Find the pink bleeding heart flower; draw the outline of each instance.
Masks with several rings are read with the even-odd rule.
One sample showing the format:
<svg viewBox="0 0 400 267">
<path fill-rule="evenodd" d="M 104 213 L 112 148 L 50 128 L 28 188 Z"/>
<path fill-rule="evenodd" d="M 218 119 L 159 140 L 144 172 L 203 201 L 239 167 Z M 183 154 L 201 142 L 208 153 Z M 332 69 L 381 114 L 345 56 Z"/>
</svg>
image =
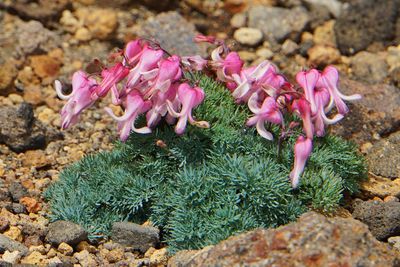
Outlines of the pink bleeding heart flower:
<svg viewBox="0 0 400 267">
<path fill-rule="evenodd" d="M 296 79 L 298 83 L 304 90 L 305 98 L 309 101 L 311 109 L 312 114 L 315 114 L 316 110 L 316 106 L 314 93 L 315 87 L 320 76 L 319 72 L 314 69 L 312 69 L 308 71 L 302 71 L 298 73 L 297 72 Z"/>
<path fill-rule="evenodd" d="M 243 100 L 246 102 L 247 98 L 251 96 L 254 92 L 261 88 L 262 84 L 260 82 L 264 76 L 269 70 L 271 68 L 271 64 L 267 61 L 264 61 L 255 67 L 251 67 L 243 69 L 240 73 L 240 76 L 236 74 L 232 75 L 234 80 L 238 85 L 236 89 L 232 92 L 233 97 L 239 100 Z"/>
<path fill-rule="evenodd" d="M 124 65 L 129 64 L 129 65 L 133 65 L 137 64 L 138 61 L 141 54 L 142 54 L 143 50 L 141 43 L 141 40 L 136 40 L 132 41 L 129 41 L 124 50 L 124 54 L 125 58 L 124 61 Z"/>
<path fill-rule="evenodd" d="M 96 98 L 92 98 L 92 95 L 97 85 L 96 79 L 90 78 L 89 79 L 89 75 L 82 71 L 78 71 L 73 74 L 72 81 L 72 93 L 69 95 L 64 95 L 62 91 L 62 86 L 60 81 L 56 80 L 55 83 L 55 88 L 58 96 L 63 100 L 69 100 L 64 106 L 61 111 L 61 119 L 62 121 L 61 126 L 63 130 L 74 124 L 78 121 L 80 113 L 85 109 L 91 106 L 96 100 Z"/>
<path fill-rule="evenodd" d="M 337 114 L 331 119 L 326 116 L 325 112 L 325 108 L 328 104 L 330 100 L 330 95 L 327 89 L 323 88 L 315 91 L 315 98 L 317 111 L 316 113 L 312 118 L 312 119 L 314 123 L 314 128 L 316 136 L 320 137 L 325 135 L 325 125 L 328 125 L 333 124 L 339 121 L 345 117 L 341 114 Z"/>
<path fill-rule="evenodd" d="M 180 79 L 182 75 L 182 71 L 180 67 L 180 58 L 176 54 L 166 59 L 162 59 L 159 65 L 159 69 L 153 85 L 147 91 L 144 95 L 144 98 L 151 98 L 157 91 L 165 92 L 169 89 L 172 83 Z"/>
<path fill-rule="evenodd" d="M 129 89 L 127 93 L 133 89 L 137 86 L 141 79 L 143 79 L 147 81 L 153 79 L 157 76 L 158 72 L 158 63 L 165 53 L 161 50 L 155 50 L 147 46 L 143 50 L 143 51 L 137 64 L 130 72 L 128 76 L 126 87 Z"/>
<path fill-rule="evenodd" d="M 106 107 L 105 109 L 108 114 L 114 119 L 118 122 L 118 128 L 120 135 L 120 140 L 124 142 L 128 139 L 131 130 L 137 133 L 146 134 L 151 133 L 151 129 L 147 126 L 140 128 L 135 128 L 135 122 L 138 116 L 148 111 L 151 107 L 151 101 L 144 101 L 139 92 L 135 91 L 131 91 L 126 97 L 123 104 L 125 111 L 124 115 L 119 117 L 114 114 L 111 108 Z"/>
<path fill-rule="evenodd" d="M 127 76 L 129 72 L 129 68 L 126 67 L 121 63 L 120 62 L 110 68 L 107 68 L 102 71 L 101 75 L 103 79 L 101 83 L 99 84 L 94 92 L 96 96 L 92 96 L 95 97 L 103 97 L 108 93 L 110 89 L 122 80 Z"/>
<path fill-rule="evenodd" d="M 358 100 L 362 98 L 362 96 L 358 94 L 348 96 L 344 95 L 340 92 L 338 88 L 339 76 L 337 69 L 332 66 L 327 66 L 321 74 L 317 84 L 318 88 L 324 88 L 328 89 L 331 98 L 328 106 L 326 109 L 327 112 L 331 110 L 333 106 L 333 102 L 335 104 L 338 111 L 341 115 L 347 114 L 349 110 L 347 106 L 343 100 L 350 101 Z"/>
<path fill-rule="evenodd" d="M 200 34 L 196 35 L 193 39 L 193 41 L 197 43 L 206 42 L 212 44 L 218 43 L 217 42 L 216 37 L 214 36 L 207 36 Z"/>
<path fill-rule="evenodd" d="M 292 109 L 298 113 L 301 118 L 303 122 L 303 130 L 306 135 L 308 139 L 313 139 L 314 131 L 313 125 L 311 119 L 311 110 L 309 102 L 304 98 L 293 100 Z"/>
<path fill-rule="evenodd" d="M 224 47 L 220 46 L 213 50 L 211 57 L 212 61 L 210 62 L 211 66 L 215 68 L 216 70 L 217 76 L 219 80 L 224 81 L 228 81 L 232 80 L 231 76 L 234 74 L 239 74 L 244 63 L 236 52 L 231 52 L 227 54 L 225 58 L 222 58 L 221 55 L 224 51 Z"/>
<path fill-rule="evenodd" d="M 174 117 L 178 118 L 177 124 L 175 128 L 175 132 L 180 135 L 184 133 L 188 120 L 190 124 L 203 128 L 209 128 L 209 123 L 205 121 L 196 121 L 192 116 L 192 110 L 198 106 L 204 99 L 205 95 L 203 90 L 199 87 L 191 88 L 189 84 L 183 83 L 178 87 L 178 91 L 177 96 L 181 104 L 181 110 L 179 113 L 175 111 L 173 103 L 167 99 L 167 104 L 168 112 Z"/>
<path fill-rule="evenodd" d="M 158 123 L 161 118 L 161 117 L 166 115 L 168 111 L 167 106 L 167 100 L 171 102 L 175 101 L 177 91 L 179 84 L 174 82 L 166 92 L 159 91 L 151 98 L 152 104 L 152 108 L 148 111 L 146 115 L 147 125 L 149 127 L 153 127 Z M 175 105 L 174 108 L 175 110 Z"/>
<path fill-rule="evenodd" d="M 194 55 L 196 56 L 188 56 L 182 57 L 182 64 L 183 64 L 189 68 L 197 71 L 201 71 L 205 68 L 208 63 L 208 61 L 200 56 L 198 55 Z"/>
<path fill-rule="evenodd" d="M 256 125 L 257 132 L 264 138 L 269 140 L 273 140 L 273 137 L 271 133 L 265 129 L 265 123 L 268 122 L 276 124 L 283 124 L 283 116 L 274 98 L 270 97 L 266 97 L 263 102 L 260 109 L 258 102 L 258 94 L 254 93 L 250 98 L 248 102 L 249 109 L 256 115 L 250 118 L 249 118 L 246 124 L 247 126 L 251 126 Z"/>
<path fill-rule="evenodd" d="M 312 140 L 303 136 L 299 136 L 294 147 L 294 157 L 295 157 L 293 170 L 291 171 L 290 176 L 291 181 L 293 189 L 298 187 L 300 177 L 304 170 L 307 161 L 311 154 L 312 150 Z"/>
</svg>

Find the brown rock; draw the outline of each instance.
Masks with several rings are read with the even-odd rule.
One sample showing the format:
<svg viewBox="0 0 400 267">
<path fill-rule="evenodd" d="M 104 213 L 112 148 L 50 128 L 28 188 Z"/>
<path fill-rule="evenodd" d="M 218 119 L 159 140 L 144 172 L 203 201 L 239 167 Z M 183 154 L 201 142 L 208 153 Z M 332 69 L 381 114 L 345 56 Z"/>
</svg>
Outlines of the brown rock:
<svg viewBox="0 0 400 267">
<path fill-rule="evenodd" d="M 114 10 L 110 9 L 90 8 L 81 8 L 76 11 L 76 14 L 80 21 L 83 21 L 83 23 L 89 31 L 93 37 L 101 40 L 108 39 L 112 36 L 117 28 L 118 24 L 117 18 L 117 14 Z"/>
<path fill-rule="evenodd" d="M 57 77 L 61 64 L 59 60 L 54 58 L 47 55 L 36 55 L 30 57 L 30 65 L 35 73 L 37 75 L 41 78 L 53 77 Z"/>
<path fill-rule="evenodd" d="M 11 91 L 12 93 L 12 89 L 14 82 L 15 78 L 17 77 L 18 71 L 15 65 L 16 64 L 11 61 L 7 61 L 2 65 L 0 65 L 0 95 L 8 95 Z"/>
<path fill-rule="evenodd" d="M 34 85 L 32 84 L 25 87 L 24 90 L 23 98 L 25 102 L 29 103 L 35 106 L 37 106 L 43 103 L 44 102 L 44 98 L 43 94 L 39 85 Z"/>
<path fill-rule="evenodd" d="M 9 228 L 10 223 L 8 219 L 6 217 L 2 216 L 0 216 L 0 232 L 2 233 Z"/>
<path fill-rule="evenodd" d="M 18 227 L 14 226 L 10 226 L 10 227 L 5 233 L 4 231 L 4 235 L 16 241 L 21 242 L 22 242 L 23 238 L 22 232 Z"/>
<path fill-rule="evenodd" d="M 24 205 L 26 208 L 28 212 L 32 213 L 36 213 L 41 210 L 41 206 L 39 202 L 35 199 L 30 197 L 24 197 L 20 199 L 20 203 Z"/>
<path fill-rule="evenodd" d="M 37 266 L 42 266 L 46 264 L 47 262 L 46 256 L 42 255 L 39 251 L 34 251 L 31 253 L 26 257 L 21 260 L 21 263 L 24 264 L 29 264 Z"/>
<path fill-rule="evenodd" d="M 305 213 L 297 222 L 274 229 L 260 229 L 229 238 L 213 247 L 204 249 L 195 254 L 191 251 L 187 252 L 179 252 L 169 262 L 169 267 L 184 266 L 313 266 L 394 266 L 400 259 L 400 255 L 389 249 L 388 245 L 378 242 L 368 230 L 367 226 L 360 222 L 351 218 L 327 218 L 314 212 Z M 182 254 L 190 254 L 185 259 Z M 175 259 L 180 257 L 181 261 Z"/>
<path fill-rule="evenodd" d="M 361 183 L 360 185 L 361 193 L 361 197 L 364 199 L 372 198 L 376 196 L 383 198 L 390 196 L 400 197 L 400 179 L 391 180 L 386 178 L 384 178 L 370 174 L 368 180 Z"/>
<path fill-rule="evenodd" d="M 63 254 L 67 256 L 69 256 L 73 254 L 73 248 L 69 245 L 63 242 L 58 246 L 58 251 L 59 251 Z"/>
<path fill-rule="evenodd" d="M 313 38 L 313 42 L 318 45 L 325 45 L 333 47 L 336 47 L 336 39 L 334 31 L 334 27 L 335 21 L 331 20 L 326 22 L 322 25 L 317 27 L 314 32 Z"/>
<path fill-rule="evenodd" d="M 167 248 L 161 248 L 163 249 L 155 250 L 154 252 L 150 257 L 150 266 L 163 266 L 167 265 L 168 259 L 168 253 Z"/>
<path fill-rule="evenodd" d="M 308 51 L 309 60 L 310 64 L 314 64 L 318 66 L 324 66 L 340 62 L 341 56 L 339 50 L 333 47 L 324 45 L 316 45 L 311 48 Z"/>
<path fill-rule="evenodd" d="M 46 156 L 46 155 L 43 150 L 30 150 L 26 152 L 25 152 L 23 160 L 23 165 L 30 168 L 30 167 L 34 167 L 39 168 L 44 167 L 50 164 L 51 164 L 50 158 L 49 160 Z"/>
</svg>

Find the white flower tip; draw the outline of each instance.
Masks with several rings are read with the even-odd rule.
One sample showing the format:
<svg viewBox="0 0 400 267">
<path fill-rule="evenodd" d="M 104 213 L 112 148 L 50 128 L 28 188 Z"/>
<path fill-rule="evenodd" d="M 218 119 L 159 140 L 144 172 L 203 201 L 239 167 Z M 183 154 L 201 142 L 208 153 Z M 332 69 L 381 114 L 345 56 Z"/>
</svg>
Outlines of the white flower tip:
<svg viewBox="0 0 400 267">
<path fill-rule="evenodd" d="M 63 100 L 68 100 L 70 97 L 70 95 L 67 95 L 63 94 L 62 89 L 62 84 L 59 80 L 55 80 L 54 82 L 54 86 L 58 97 Z"/>
</svg>

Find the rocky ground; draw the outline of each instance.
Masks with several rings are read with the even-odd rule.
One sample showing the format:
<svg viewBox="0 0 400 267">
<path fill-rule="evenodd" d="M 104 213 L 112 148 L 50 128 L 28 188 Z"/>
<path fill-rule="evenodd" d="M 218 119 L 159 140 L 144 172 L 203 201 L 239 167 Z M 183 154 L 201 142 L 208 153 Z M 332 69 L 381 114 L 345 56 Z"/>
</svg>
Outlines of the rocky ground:
<svg viewBox="0 0 400 267">
<path fill-rule="evenodd" d="M 164 266 L 169 259 L 165 248 L 160 247 L 158 228 L 129 224 L 114 224 L 111 240 L 93 244 L 89 243 L 85 232 L 81 227 L 68 222 L 48 223 L 48 208 L 41 195 L 47 186 L 58 179 L 59 171 L 87 154 L 111 149 L 117 137 L 113 120 L 104 114 L 103 107 L 111 104 L 104 101 L 83 114 L 81 122 L 67 131 L 60 131 L 60 110 L 63 104 L 57 97 L 52 85 L 56 78 L 67 84 L 72 73 L 81 68 L 93 73 L 98 69 L 94 57 L 106 62 L 109 51 L 138 36 L 157 39 L 165 49 L 173 53 L 207 55 L 206 47 L 194 46 L 192 39 L 196 32 L 215 35 L 225 40 L 250 65 L 266 59 L 273 61 L 283 73 L 291 77 L 305 66 L 323 67 L 329 64 L 337 66 L 341 72 L 341 87 L 343 91 L 363 94 L 363 100 L 351 106 L 351 114 L 331 131 L 356 142 L 369 163 L 369 180 L 363 183 L 361 193 L 348 199 L 346 209 L 328 219 L 314 213 L 307 213 L 296 222 L 274 230 L 258 230 L 231 238 L 215 246 L 198 251 L 183 251 L 170 260 L 170 266 L 215 266 L 221 257 L 225 266 L 246 264 L 289 266 L 322 266 L 345 263 L 349 266 L 394 266 L 399 264 L 400 236 L 400 112 L 400 0 L 375 1 L 363 0 L 204 0 L 161 1 L 145 0 L 138 1 L 50 0 L 2 0 L 0 4 L 0 203 L 0 265 L 14 264 L 96 266 Z"/>
</svg>

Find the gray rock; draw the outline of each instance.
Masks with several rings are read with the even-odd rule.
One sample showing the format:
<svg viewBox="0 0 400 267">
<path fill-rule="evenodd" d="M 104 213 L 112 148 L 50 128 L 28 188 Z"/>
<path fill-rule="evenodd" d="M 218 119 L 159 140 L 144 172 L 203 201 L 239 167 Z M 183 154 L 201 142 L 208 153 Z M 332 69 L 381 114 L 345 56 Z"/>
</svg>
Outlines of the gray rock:
<svg viewBox="0 0 400 267">
<path fill-rule="evenodd" d="M 398 4 L 397 0 L 374 1 L 368 0 L 359 0 L 355 1 L 352 1 L 346 9 L 345 9 L 337 20 L 335 26 L 335 31 L 336 37 L 340 51 L 344 54 L 352 54 L 367 48 L 373 41 L 383 41 L 393 39 L 395 35 L 395 27 L 397 15 Z"/>
<path fill-rule="evenodd" d="M 15 214 L 27 214 L 27 210 L 25 206 L 21 204 L 17 203 L 11 203 L 5 206 L 5 208 L 11 212 Z"/>
<path fill-rule="evenodd" d="M 275 229 L 258 229 L 232 237 L 214 246 L 205 248 L 199 251 L 186 251 L 178 252 L 168 263 L 168 267 L 189 266 L 253 266 L 257 267 L 266 266 L 362 266 L 366 267 L 373 266 L 397 266 L 400 256 L 386 245 L 376 240 L 370 232 L 365 224 L 351 218 L 328 218 L 314 212 L 310 212 L 301 216 L 298 221 Z"/>
<path fill-rule="evenodd" d="M 139 30 L 138 35 L 142 37 L 153 39 L 157 42 L 166 50 L 170 53 L 177 54 L 181 56 L 193 55 L 197 54 L 202 55 L 206 55 L 206 47 L 194 43 L 193 39 L 197 33 L 194 25 L 185 19 L 176 11 L 161 13 L 155 17 L 151 17 L 141 25 Z"/>
<path fill-rule="evenodd" d="M 69 221 L 57 221 L 50 224 L 48 228 L 48 231 L 46 236 L 46 240 L 50 243 L 54 245 L 58 245 L 63 242 L 71 245 L 75 245 L 82 241 L 87 240 L 87 233 L 81 226 Z"/>
<path fill-rule="evenodd" d="M 155 247 L 158 242 L 159 244 L 159 229 L 154 227 L 148 226 L 142 226 L 134 223 L 126 222 L 117 222 L 112 225 L 111 238 L 114 242 L 120 243 L 120 244 L 132 247 L 133 249 L 137 249 L 144 253 L 151 247 Z"/>
<path fill-rule="evenodd" d="M 25 56 L 33 54 L 39 54 L 44 52 L 48 52 L 53 49 L 59 46 L 59 42 L 60 38 L 53 32 L 45 28 L 40 22 L 36 21 L 30 21 L 20 25 L 17 30 L 17 41 L 16 50 L 19 56 Z"/>
<path fill-rule="evenodd" d="M 0 143 L 5 143 L 12 151 L 19 153 L 31 149 L 37 149 L 44 148 L 49 141 L 62 138 L 62 134 L 58 131 L 53 130 L 52 128 L 47 128 L 40 122 L 35 119 L 32 106 L 26 103 L 22 103 L 17 107 L 0 106 Z"/>
<path fill-rule="evenodd" d="M 339 17 L 341 13 L 343 8 L 343 4 L 337 0 L 303 0 L 305 3 L 311 6 L 322 6 L 326 8 L 334 17 Z"/>
<path fill-rule="evenodd" d="M 6 236 L 2 234 L 0 234 L 0 253 L 4 253 L 7 250 L 11 252 L 14 251 L 19 251 L 24 255 L 26 255 L 28 252 L 28 248 L 22 244 L 14 240 L 13 240 Z"/>
<path fill-rule="evenodd" d="M 369 228 L 372 234 L 379 240 L 386 240 L 392 236 L 396 236 L 400 235 L 400 202 L 384 202 L 371 200 L 367 201 L 363 201 L 357 198 L 353 205 L 353 209 L 354 209 L 352 214 L 354 218 L 359 220 L 366 224 Z"/>
<path fill-rule="evenodd" d="M 369 83 L 380 83 L 388 76 L 389 67 L 384 57 L 376 54 L 371 53 L 364 51 L 358 53 L 353 57 L 351 59 L 351 63 L 352 73 L 358 80 L 365 81 Z"/>
<path fill-rule="evenodd" d="M 244 13 L 235 13 L 237 14 L 233 15 L 230 21 L 230 25 L 234 28 L 240 28 L 245 26 L 246 25 L 247 15 Z"/>
<path fill-rule="evenodd" d="M 301 7 L 296 7 L 292 9 L 280 8 L 280 7 L 252 6 L 248 11 L 249 16 L 248 27 L 257 28 L 263 31 L 265 37 L 273 41 L 281 42 L 288 38 L 296 40 L 305 27 L 306 27 L 310 20 L 309 15 L 305 8 Z"/>
<path fill-rule="evenodd" d="M 296 53 L 299 48 L 298 44 L 293 41 L 289 39 L 287 39 L 282 45 L 282 50 L 281 50 L 283 54 L 287 56 L 290 56 Z"/>
<path fill-rule="evenodd" d="M 9 191 L 14 202 L 19 202 L 19 201 L 21 198 L 29 195 L 28 190 L 18 182 L 12 182 L 9 188 Z"/>
<path fill-rule="evenodd" d="M 394 179 L 400 177 L 400 131 L 390 135 L 389 137 L 381 140 L 373 145 L 373 146 L 370 150 L 371 152 L 367 154 L 367 158 L 369 167 L 369 171 L 376 175 Z"/>
<path fill-rule="evenodd" d="M 254 46 L 258 44 L 262 41 L 263 37 L 263 33 L 259 29 L 253 28 L 243 27 L 238 29 L 234 32 L 234 36 L 235 40 L 244 45 L 253 46 Z"/>
</svg>

